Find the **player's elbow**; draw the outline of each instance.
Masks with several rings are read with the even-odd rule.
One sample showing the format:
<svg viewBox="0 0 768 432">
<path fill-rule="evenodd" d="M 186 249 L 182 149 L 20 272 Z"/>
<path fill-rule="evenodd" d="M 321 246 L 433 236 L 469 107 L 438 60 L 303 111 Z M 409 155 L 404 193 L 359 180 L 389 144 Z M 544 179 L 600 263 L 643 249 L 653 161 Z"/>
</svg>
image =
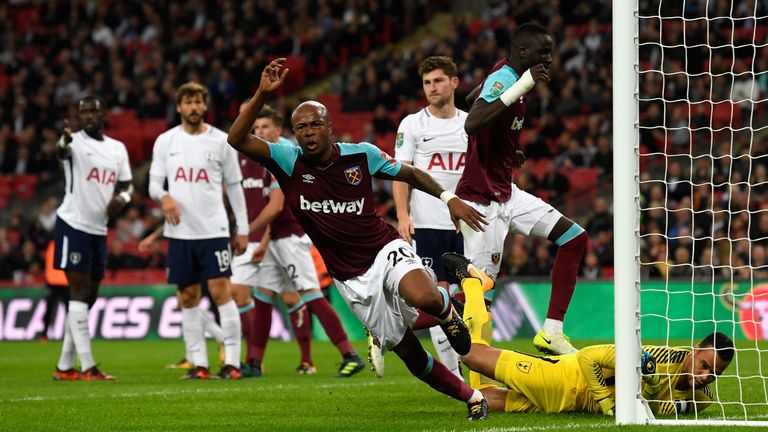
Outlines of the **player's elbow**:
<svg viewBox="0 0 768 432">
<path fill-rule="evenodd" d="M 239 150 L 239 148 L 243 143 L 245 138 L 241 137 L 239 138 L 232 135 L 233 134 L 228 134 L 227 139 L 227 143 L 232 147 Z"/>
<path fill-rule="evenodd" d="M 477 121 L 477 117 L 468 116 L 464 126 L 465 131 L 468 135 L 472 135 L 476 133 L 480 128 L 479 122 Z"/>
</svg>

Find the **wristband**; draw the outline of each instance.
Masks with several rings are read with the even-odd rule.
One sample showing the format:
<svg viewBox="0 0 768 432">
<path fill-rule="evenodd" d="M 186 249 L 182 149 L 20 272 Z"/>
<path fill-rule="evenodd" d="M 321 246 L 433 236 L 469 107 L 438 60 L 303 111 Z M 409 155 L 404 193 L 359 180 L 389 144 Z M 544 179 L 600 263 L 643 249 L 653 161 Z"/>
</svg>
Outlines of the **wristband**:
<svg viewBox="0 0 768 432">
<path fill-rule="evenodd" d="M 119 196 L 123 199 L 126 204 L 130 202 L 131 200 L 131 195 L 126 191 L 122 191 L 124 192 L 121 192 L 117 195 Z"/>
<path fill-rule="evenodd" d="M 535 82 L 529 70 L 526 70 L 523 74 L 511 87 L 501 94 L 499 98 L 507 107 L 514 103 L 534 87 Z"/>
<path fill-rule="evenodd" d="M 446 205 L 452 199 L 457 197 L 455 194 L 447 190 L 445 190 L 440 194 L 440 198 Z"/>
</svg>

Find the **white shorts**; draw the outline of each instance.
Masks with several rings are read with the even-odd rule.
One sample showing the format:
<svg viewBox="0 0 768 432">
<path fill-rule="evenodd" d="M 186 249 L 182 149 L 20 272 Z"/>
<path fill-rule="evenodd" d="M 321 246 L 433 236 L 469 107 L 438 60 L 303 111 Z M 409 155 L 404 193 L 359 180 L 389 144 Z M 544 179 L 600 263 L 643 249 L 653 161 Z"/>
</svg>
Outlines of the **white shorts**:
<svg viewBox="0 0 768 432">
<path fill-rule="evenodd" d="M 352 312 L 378 339 L 384 352 L 400 343 L 407 329 L 411 326 L 418 316 L 418 310 L 407 303 L 400 295 L 398 285 L 403 276 L 413 270 L 425 270 L 421 258 L 416 254 L 411 246 L 401 238 L 390 242 L 378 253 L 373 264 L 363 275 L 344 281 L 335 280 L 336 286 Z"/>
<path fill-rule="evenodd" d="M 251 258 L 254 252 L 258 247 L 260 243 L 256 242 L 249 243 L 244 253 L 233 258 L 231 264 L 232 276 L 229 278 L 232 284 L 246 285 L 252 287 L 260 286 L 259 277 L 260 264 L 252 262 Z"/>
<path fill-rule="evenodd" d="M 467 201 L 467 203 L 483 214 L 489 223 L 485 228 L 485 232 L 476 232 L 462 222 L 462 231 L 464 242 L 464 254 L 473 264 L 495 279 L 499 271 L 505 239 L 510 229 L 515 233 L 546 238 L 562 215 L 559 211 L 541 199 L 512 185 L 512 196 L 506 203 L 491 202 L 488 206 Z"/>
<path fill-rule="evenodd" d="M 277 293 L 308 290 L 320 288 L 319 282 L 311 253 L 312 242 L 306 234 L 301 237 L 294 235 L 274 240 L 269 243 L 268 251 L 260 266 L 259 286 Z"/>
</svg>

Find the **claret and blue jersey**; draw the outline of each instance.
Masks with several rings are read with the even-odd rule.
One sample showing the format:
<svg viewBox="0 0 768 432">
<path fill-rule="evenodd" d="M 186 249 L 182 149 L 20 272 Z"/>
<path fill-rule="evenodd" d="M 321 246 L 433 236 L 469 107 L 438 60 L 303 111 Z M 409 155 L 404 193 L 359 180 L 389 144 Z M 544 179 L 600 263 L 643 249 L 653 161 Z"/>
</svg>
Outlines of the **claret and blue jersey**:
<svg viewBox="0 0 768 432">
<path fill-rule="evenodd" d="M 335 143 L 334 155 L 330 161 L 317 165 L 308 164 L 301 156 L 302 152 L 300 147 L 282 144 L 269 144 L 271 157 L 265 164 L 278 181 L 285 196 L 285 203 L 292 211 L 321 254 L 331 275 L 338 280 L 346 280 L 363 274 L 370 268 L 377 254 L 387 243 L 400 237 L 397 231 L 377 214 L 371 178 L 393 179 L 400 172 L 401 164 L 370 143 Z"/>
<path fill-rule="evenodd" d="M 512 173 L 516 168 L 516 152 L 519 148 L 519 140 L 524 121 L 526 108 L 525 100 L 522 96 L 518 101 L 512 104 L 497 118 L 489 125 L 469 136 L 464 172 L 456 188 L 456 194 L 463 199 L 486 205 L 492 201 L 505 203 L 511 196 Z M 520 75 L 507 60 L 501 60 L 493 67 L 484 82 L 478 98 L 490 103 L 496 100 L 519 79 Z"/>
</svg>

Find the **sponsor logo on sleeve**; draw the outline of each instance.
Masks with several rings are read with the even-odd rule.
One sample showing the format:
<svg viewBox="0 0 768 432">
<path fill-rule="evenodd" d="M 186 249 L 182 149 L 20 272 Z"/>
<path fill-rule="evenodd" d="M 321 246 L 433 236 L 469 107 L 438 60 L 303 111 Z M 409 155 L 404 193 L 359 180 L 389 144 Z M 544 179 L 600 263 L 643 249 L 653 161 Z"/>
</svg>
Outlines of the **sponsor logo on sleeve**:
<svg viewBox="0 0 768 432">
<path fill-rule="evenodd" d="M 401 147 L 404 143 L 404 135 L 401 131 L 401 133 L 398 133 L 396 139 L 396 147 Z"/>
<path fill-rule="evenodd" d="M 504 85 L 500 82 L 499 81 L 495 81 L 492 86 L 491 85 L 490 92 L 491 96 L 497 97 L 501 95 L 504 89 Z"/>
</svg>

